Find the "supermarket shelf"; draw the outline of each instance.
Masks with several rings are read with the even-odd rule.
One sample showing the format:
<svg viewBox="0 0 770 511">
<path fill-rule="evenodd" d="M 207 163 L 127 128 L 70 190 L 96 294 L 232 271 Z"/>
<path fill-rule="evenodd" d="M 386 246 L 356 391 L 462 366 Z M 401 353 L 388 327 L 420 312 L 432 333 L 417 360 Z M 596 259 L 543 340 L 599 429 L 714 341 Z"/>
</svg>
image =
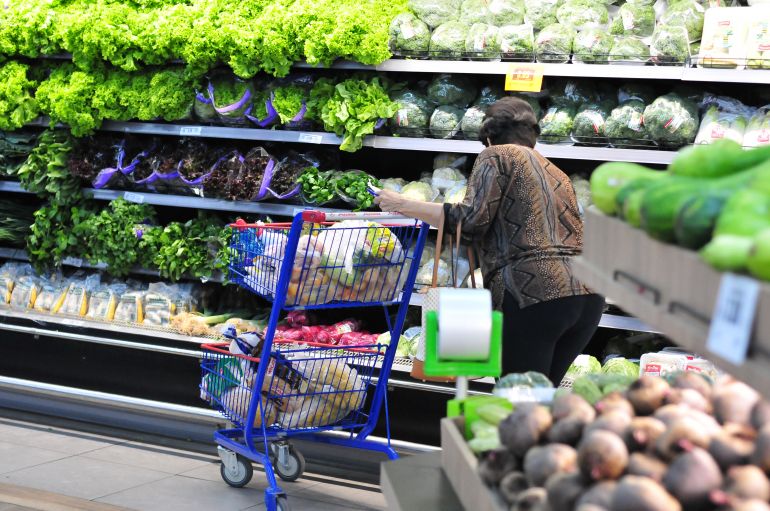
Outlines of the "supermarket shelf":
<svg viewBox="0 0 770 511">
<path fill-rule="evenodd" d="M 699 82 L 728 83 L 770 84 L 770 70 L 762 70 L 742 69 L 744 70 L 728 69 L 694 68 L 684 68 L 682 71 L 682 80 L 687 81 Z"/>
</svg>

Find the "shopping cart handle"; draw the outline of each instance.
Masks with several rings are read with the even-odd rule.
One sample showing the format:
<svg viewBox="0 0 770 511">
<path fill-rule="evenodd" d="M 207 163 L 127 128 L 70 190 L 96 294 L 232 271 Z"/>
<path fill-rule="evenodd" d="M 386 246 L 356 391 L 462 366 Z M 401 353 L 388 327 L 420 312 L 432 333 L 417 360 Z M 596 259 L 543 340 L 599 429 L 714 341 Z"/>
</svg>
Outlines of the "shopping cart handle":
<svg viewBox="0 0 770 511">
<path fill-rule="evenodd" d="M 302 211 L 302 221 L 315 223 L 332 222 L 347 220 L 374 220 L 378 221 L 387 220 L 402 220 L 410 218 L 397 213 L 383 212 L 333 212 L 328 213 L 317 211 Z"/>
</svg>

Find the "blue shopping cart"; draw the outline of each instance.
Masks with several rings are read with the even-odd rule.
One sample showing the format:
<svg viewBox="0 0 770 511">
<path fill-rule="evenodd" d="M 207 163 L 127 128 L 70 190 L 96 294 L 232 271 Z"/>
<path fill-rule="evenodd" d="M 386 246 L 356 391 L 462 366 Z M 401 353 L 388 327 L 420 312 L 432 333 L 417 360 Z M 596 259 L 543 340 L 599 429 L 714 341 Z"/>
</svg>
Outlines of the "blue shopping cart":
<svg viewBox="0 0 770 511">
<path fill-rule="evenodd" d="M 408 307 L 428 229 L 427 224 L 389 213 L 348 213 L 328 214 L 307 211 L 297 214 L 291 223 L 249 224 L 240 221 L 232 225 L 229 280 L 273 303 L 268 325 L 258 346 L 252 354 L 232 353 L 227 342 L 203 345 L 201 396 L 233 423 L 231 428 L 214 433 L 222 463 L 221 475 L 230 486 L 243 487 L 253 476 L 252 460 L 264 465 L 269 487 L 265 490 L 267 509 L 289 511 L 288 501 L 274 474 L 284 481 L 294 481 L 302 475 L 305 465 L 304 457 L 289 441 L 294 438 L 381 452 L 393 459 L 398 457 L 391 445 L 387 401 L 387 384 Z M 382 306 L 392 342 L 388 344 L 333 345 L 276 337 L 281 311 Z M 384 409 L 388 444 L 367 440 Z M 328 435 L 331 430 L 350 432 L 345 435 Z"/>
</svg>

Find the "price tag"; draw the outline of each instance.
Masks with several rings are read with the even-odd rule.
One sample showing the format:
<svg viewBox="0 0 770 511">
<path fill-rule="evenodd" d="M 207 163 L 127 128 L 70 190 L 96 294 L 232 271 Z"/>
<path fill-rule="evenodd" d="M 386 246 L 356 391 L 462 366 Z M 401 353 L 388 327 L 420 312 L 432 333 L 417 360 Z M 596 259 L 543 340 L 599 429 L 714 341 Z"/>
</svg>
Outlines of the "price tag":
<svg viewBox="0 0 770 511">
<path fill-rule="evenodd" d="M 80 268 L 83 264 L 83 260 L 79 258 L 69 257 L 67 257 L 62 261 L 64 265 L 72 266 Z"/>
<path fill-rule="evenodd" d="M 144 201 L 144 197 L 142 194 L 131 192 L 125 192 L 123 196 L 124 200 L 134 203 L 138 204 L 142 204 Z"/>
<path fill-rule="evenodd" d="M 300 143 L 321 144 L 323 139 L 322 135 L 309 133 L 300 133 L 298 140 Z"/>
<path fill-rule="evenodd" d="M 710 351 L 736 365 L 741 365 L 745 361 L 755 317 L 760 287 L 758 280 L 727 273 L 722 278 L 710 327 L 707 347 Z"/>
<path fill-rule="evenodd" d="M 180 136 L 200 136 L 202 132 L 202 126 L 186 126 L 180 128 L 179 133 Z"/>
<path fill-rule="evenodd" d="M 505 80 L 505 91 L 537 92 L 541 91 L 544 71 L 544 66 L 540 63 L 519 63 L 510 65 Z"/>
</svg>

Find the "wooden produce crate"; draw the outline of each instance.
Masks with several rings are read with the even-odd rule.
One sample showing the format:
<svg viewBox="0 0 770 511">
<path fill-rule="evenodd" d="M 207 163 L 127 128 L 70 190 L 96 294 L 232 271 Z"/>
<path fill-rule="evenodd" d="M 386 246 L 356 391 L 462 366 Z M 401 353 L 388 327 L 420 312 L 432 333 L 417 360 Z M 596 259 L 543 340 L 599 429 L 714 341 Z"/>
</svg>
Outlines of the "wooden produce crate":
<svg viewBox="0 0 770 511">
<path fill-rule="evenodd" d="M 441 433 L 442 463 L 445 473 L 463 506 L 468 511 L 506 511 L 508 507 L 499 495 L 491 489 L 482 481 L 477 472 L 478 460 L 467 444 L 464 435 L 464 418 L 460 417 L 446 418 L 441 420 Z"/>
<path fill-rule="evenodd" d="M 578 278 L 595 291 L 613 299 L 622 309 L 661 331 L 677 344 L 715 362 L 718 366 L 750 384 L 766 395 L 770 394 L 770 285 L 762 283 L 747 361 L 738 367 L 710 352 L 706 346 L 713 309 L 715 305 L 722 275 L 702 261 L 696 252 L 660 242 L 615 218 L 606 216 L 592 208 L 586 212 L 583 255 L 575 260 L 575 271 Z"/>
</svg>

